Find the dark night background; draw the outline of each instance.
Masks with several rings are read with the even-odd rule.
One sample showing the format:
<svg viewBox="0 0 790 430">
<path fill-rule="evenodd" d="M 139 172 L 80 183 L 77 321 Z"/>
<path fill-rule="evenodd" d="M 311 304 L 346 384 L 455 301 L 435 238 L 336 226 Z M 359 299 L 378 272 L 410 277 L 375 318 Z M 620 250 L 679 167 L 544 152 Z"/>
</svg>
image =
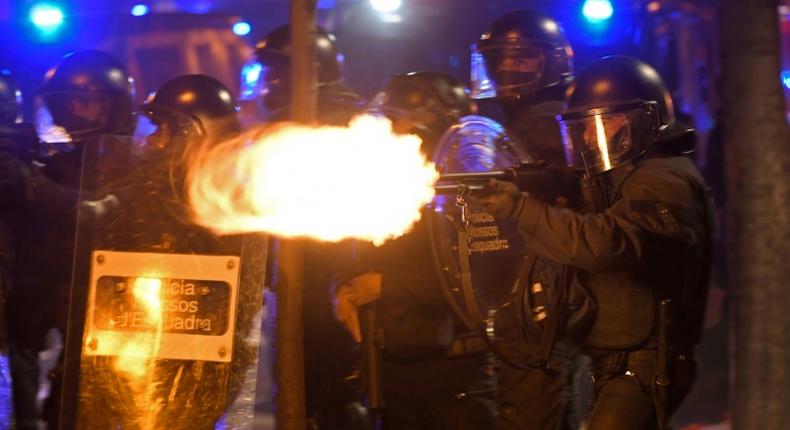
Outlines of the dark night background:
<svg viewBox="0 0 790 430">
<path fill-rule="evenodd" d="M 375 11 L 367 0 L 319 0 L 319 24 L 336 34 L 345 57 L 347 82 L 364 96 L 373 96 L 391 74 L 416 70 L 439 70 L 469 81 L 469 47 L 494 19 L 506 12 L 521 8 L 535 8 L 553 15 L 564 25 L 575 51 L 577 70 L 606 54 L 627 54 L 637 56 L 656 66 L 673 92 L 680 118 L 694 125 L 701 134 L 697 162 L 710 175 L 709 163 L 721 162 L 721 150 L 707 146 L 720 107 L 717 83 L 719 56 L 715 0 L 611 0 L 615 13 L 606 23 L 589 23 L 582 14 L 583 0 L 405 0 L 398 11 L 387 15 Z M 164 0 L 160 1 L 98 0 L 52 0 L 47 3 L 63 8 L 65 18 L 63 26 L 47 35 L 31 24 L 28 13 L 37 0 L 0 0 L 0 68 L 10 69 L 20 83 L 25 97 L 26 119 L 32 119 L 35 89 L 49 66 L 65 53 L 84 48 L 102 48 L 126 60 L 136 80 L 138 101 L 164 81 L 179 74 L 203 72 L 217 77 L 237 91 L 239 72 L 255 41 L 288 20 L 289 4 L 288 0 Z M 676 422 L 694 429 L 691 423 L 716 423 L 728 419 L 728 339 L 725 285 L 719 282 L 714 289 L 708 313 L 708 333 L 701 350 L 702 379 L 676 418 Z M 790 100 L 790 1 L 784 0 L 782 27 L 784 91 Z M 233 24 L 243 20 L 251 24 L 252 31 L 242 38 L 231 33 Z M 134 17 L 130 12 L 135 4 L 147 4 L 149 15 Z"/>
</svg>

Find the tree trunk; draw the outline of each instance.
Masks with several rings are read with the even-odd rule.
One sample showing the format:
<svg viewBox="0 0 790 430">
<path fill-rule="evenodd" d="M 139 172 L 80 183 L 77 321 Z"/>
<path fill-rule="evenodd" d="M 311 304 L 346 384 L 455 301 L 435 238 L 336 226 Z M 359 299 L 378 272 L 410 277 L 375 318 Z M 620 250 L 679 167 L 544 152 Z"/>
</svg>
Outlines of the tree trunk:
<svg viewBox="0 0 790 430">
<path fill-rule="evenodd" d="M 784 112 L 784 101 L 779 79 L 780 67 L 780 47 L 777 0 L 721 0 L 720 22 L 723 110 L 727 171 L 727 189 L 728 255 L 731 271 L 730 286 L 733 297 L 734 337 L 733 347 L 734 359 L 733 404 L 735 429 L 786 429 L 790 420 L 790 135 Z"/>
<path fill-rule="evenodd" d="M 277 429 L 282 430 L 304 430 L 306 426 L 304 366 L 303 322 L 304 266 L 303 242 L 298 239 L 280 241 L 277 261 L 281 265 L 283 278 L 277 287 L 277 365 L 276 369 L 277 393 Z M 316 20 L 316 0 L 291 0 L 291 117 L 293 121 L 310 124 L 315 123 L 317 115 L 317 72 L 315 52 Z"/>
</svg>

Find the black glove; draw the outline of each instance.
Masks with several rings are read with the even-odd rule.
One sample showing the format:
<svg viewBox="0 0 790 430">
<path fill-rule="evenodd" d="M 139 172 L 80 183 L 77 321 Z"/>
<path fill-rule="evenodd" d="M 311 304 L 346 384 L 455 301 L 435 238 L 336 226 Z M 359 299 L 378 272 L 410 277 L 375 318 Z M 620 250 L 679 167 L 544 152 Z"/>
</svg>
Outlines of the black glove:
<svg viewBox="0 0 790 430">
<path fill-rule="evenodd" d="M 482 189 L 472 191 L 467 197 L 467 201 L 474 207 L 476 207 L 499 218 L 507 218 L 516 216 L 523 200 L 524 196 L 515 184 L 509 182 L 494 180 L 493 179 L 484 185 Z"/>
<path fill-rule="evenodd" d="M 103 220 L 113 216 L 119 211 L 121 205 L 118 197 L 112 194 L 108 194 L 99 200 L 88 200 L 80 202 L 80 206 L 87 219 L 93 222 Z"/>
</svg>

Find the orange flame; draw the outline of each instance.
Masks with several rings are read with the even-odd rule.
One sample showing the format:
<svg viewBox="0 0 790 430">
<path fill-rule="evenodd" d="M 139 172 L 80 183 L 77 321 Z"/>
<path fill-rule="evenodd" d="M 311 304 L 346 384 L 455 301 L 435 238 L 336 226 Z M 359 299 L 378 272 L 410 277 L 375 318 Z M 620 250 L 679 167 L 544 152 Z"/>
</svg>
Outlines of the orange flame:
<svg viewBox="0 0 790 430">
<path fill-rule="evenodd" d="M 324 241 L 338 241 L 350 238 L 365 240 L 378 244 L 406 233 L 421 216 L 420 209 L 432 200 L 437 172 L 420 152 L 420 139 L 415 136 L 394 134 L 387 119 L 364 115 L 354 118 L 348 127 L 312 126 L 289 124 L 253 130 L 232 141 L 223 142 L 199 152 L 190 163 L 187 185 L 194 221 L 220 234 L 232 234 L 248 232 L 265 232 L 285 237 L 307 237 Z"/>
</svg>

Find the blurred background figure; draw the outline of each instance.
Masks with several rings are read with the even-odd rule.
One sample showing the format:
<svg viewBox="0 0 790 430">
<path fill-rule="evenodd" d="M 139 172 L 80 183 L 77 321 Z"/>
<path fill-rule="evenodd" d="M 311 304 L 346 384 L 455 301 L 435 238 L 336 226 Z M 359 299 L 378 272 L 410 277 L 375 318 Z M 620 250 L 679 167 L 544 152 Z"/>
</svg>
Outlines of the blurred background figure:
<svg viewBox="0 0 790 430">
<path fill-rule="evenodd" d="M 338 244 L 308 243 L 304 248 L 304 334 L 306 405 L 309 428 L 324 430 L 349 430 L 366 428 L 368 419 L 366 413 L 359 403 L 359 390 L 350 381 L 355 373 L 358 351 L 349 335 L 333 316 L 330 291 L 334 276 L 353 264 L 353 243 L 348 241 Z M 291 51 L 290 26 L 284 25 L 275 29 L 256 44 L 255 56 L 242 70 L 242 97 L 248 100 L 243 107 L 257 110 L 257 121 L 272 123 L 290 120 L 291 93 L 290 72 Z M 333 35 L 319 28 L 314 41 L 317 59 L 318 75 L 318 123 L 322 125 L 346 125 L 355 114 L 362 113 L 364 101 L 343 82 L 342 69 L 342 57 Z M 275 277 L 270 282 L 276 290 L 280 278 L 277 273 L 277 242 L 271 248 L 270 276 Z"/>
<path fill-rule="evenodd" d="M 376 95 L 370 105 L 370 112 L 382 114 L 392 121 L 395 133 L 418 135 L 422 141 L 422 150 L 426 157 L 432 158 L 438 141 L 446 130 L 457 123 L 461 117 L 474 114 L 477 110 L 475 103 L 469 98 L 469 89 L 459 80 L 448 74 L 440 72 L 422 71 L 395 75 L 390 78 L 384 90 Z"/>
<path fill-rule="evenodd" d="M 290 60 L 291 45 L 289 25 L 282 25 L 255 44 L 255 58 L 244 66 L 242 77 L 242 98 L 246 100 L 255 100 L 258 104 L 252 107 L 260 109 L 264 119 L 271 121 L 281 121 L 290 118 L 291 77 Z M 319 27 L 315 37 L 315 48 L 318 72 L 318 117 L 320 123 L 330 125 L 344 125 L 362 106 L 363 100 L 345 84 L 343 77 L 343 57 L 337 46 L 335 36 Z"/>
</svg>

